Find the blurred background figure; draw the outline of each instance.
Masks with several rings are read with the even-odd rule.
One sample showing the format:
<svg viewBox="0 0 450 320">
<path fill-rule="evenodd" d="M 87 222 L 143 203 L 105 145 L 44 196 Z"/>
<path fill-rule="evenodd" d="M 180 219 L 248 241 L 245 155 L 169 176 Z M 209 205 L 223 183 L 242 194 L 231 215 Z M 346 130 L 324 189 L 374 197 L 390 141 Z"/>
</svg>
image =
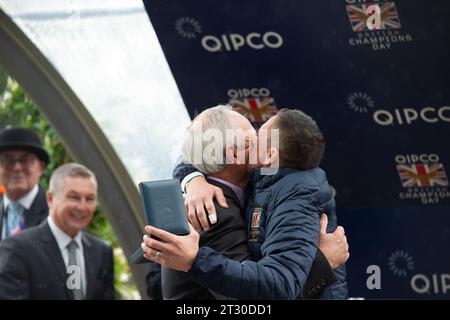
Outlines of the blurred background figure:
<svg viewBox="0 0 450 320">
<path fill-rule="evenodd" d="M 97 199 L 97 181 L 94 174 L 84 166 L 74 163 L 69 163 L 56 169 L 51 178 L 47 199 L 49 210 L 49 217 L 40 225 L 22 232 L 16 236 L 5 239 L 0 245 L 0 299 L 114 299 L 114 268 L 112 248 L 100 240 L 81 231 L 91 222 L 95 211 Z"/>
<path fill-rule="evenodd" d="M 38 225 L 48 216 L 48 209 L 45 197 L 45 190 L 39 186 L 39 181 L 49 161 L 48 153 L 43 149 L 41 141 L 37 134 L 29 129 L 17 128 L 12 128 L 4 130 L 0 134 L 0 183 L 3 187 L 4 191 L 3 197 L 0 200 L 0 240 L 12 235 L 14 235 L 26 228 Z"/>
</svg>

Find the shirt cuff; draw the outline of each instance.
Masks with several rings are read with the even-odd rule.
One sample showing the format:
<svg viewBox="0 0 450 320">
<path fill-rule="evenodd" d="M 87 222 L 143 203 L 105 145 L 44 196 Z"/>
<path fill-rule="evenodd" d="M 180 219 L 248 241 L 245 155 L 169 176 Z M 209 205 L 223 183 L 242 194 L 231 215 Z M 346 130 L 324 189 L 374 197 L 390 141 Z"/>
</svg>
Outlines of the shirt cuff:
<svg viewBox="0 0 450 320">
<path fill-rule="evenodd" d="M 186 177 L 185 176 L 181 182 L 181 188 L 183 193 L 187 192 L 186 191 L 185 188 L 187 183 L 188 183 L 195 178 L 199 176 L 201 176 L 205 177 L 205 175 L 198 171 L 188 174 Z"/>
</svg>

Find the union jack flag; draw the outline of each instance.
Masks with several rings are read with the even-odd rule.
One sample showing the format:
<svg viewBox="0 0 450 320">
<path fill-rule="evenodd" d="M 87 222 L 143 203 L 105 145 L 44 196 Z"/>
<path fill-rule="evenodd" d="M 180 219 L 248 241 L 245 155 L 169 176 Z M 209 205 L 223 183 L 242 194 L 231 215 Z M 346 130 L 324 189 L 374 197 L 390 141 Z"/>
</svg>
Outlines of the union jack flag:
<svg viewBox="0 0 450 320">
<path fill-rule="evenodd" d="M 278 111 L 277 107 L 275 106 L 274 99 L 270 97 L 267 97 L 263 99 L 253 98 L 247 98 L 242 100 L 236 99 L 231 99 L 228 104 L 232 105 L 234 110 L 240 113 L 249 119 L 253 123 L 260 123 L 264 122 L 276 114 Z"/>
<path fill-rule="evenodd" d="M 369 30 L 367 26 L 367 20 L 373 13 L 368 14 L 368 7 L 372 5 L 377 5 L 380 7 L 381 17 L 381 29 L 400 29 L 401 27 L 400 20 L 397 12 L 396 7 L 394 2 L 386 2 L 382 3 L 369 3 L 363 4 L 347 5 L 346 8 L 347 12 L 352 28 L 354 32 L 359 32 Z"/>
<path fill-rule="evenodd" d="M 402 165 L 397 165 L 397 170 L 403 186 L 408 188 L 413 187 L 421 187 L 444 186 L 450 186 L 442 163 L 435 163 L 430 165 L 424 164 Z"/>
</svg>

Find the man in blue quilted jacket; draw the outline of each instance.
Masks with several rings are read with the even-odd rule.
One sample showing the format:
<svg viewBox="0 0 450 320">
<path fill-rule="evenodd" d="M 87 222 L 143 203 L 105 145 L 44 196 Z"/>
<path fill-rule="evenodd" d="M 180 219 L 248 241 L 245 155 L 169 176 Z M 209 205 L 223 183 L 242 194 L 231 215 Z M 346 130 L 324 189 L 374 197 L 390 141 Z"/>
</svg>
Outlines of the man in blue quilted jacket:
<svg viewBox="0 0 450 320">
<path fill-rule="evenodd" d="M 259 170 L 253 170 L 252 175 L 253 197 L 248 201 L 246 215 L 248 230 L 249 246 L 253 259 L 240 262 L 229 259 L 208 247 L 198 248 L 198 234 L 191 226 L 191 234 L 183 238 L 149 226 L 145 230 L 161 239 L 164 243 L 146 237 L 143 246 L 147 258 L 167 267 L 189 273 L 198 283 L 222 295 L 242 299 L 294 299 L 298 297 L 304 286 L 317 250 L 320 226 L 319 221 L 321 212 L 327 212 L 329 222 L 328 231 L 333 231 L 337 225 L 334 200 L 324 172 L 318 167 L 323 157 L 325 142 L 322 134 L 314 121 L 303 113 L 296 110 L 282 110 L 260 128 L 259 139 L 269 141 L 273 138 L 271 132 L 278 132 L 280 144 L 275 147 L 269 143 L 267 148 L 260 150 L 261 166 L 277 169 L 270 175 L 261 175 Z M 321 298 L 347 298 L 345 265 L 334 270 L 337 281 L 321 294 Z"/>
</svg>

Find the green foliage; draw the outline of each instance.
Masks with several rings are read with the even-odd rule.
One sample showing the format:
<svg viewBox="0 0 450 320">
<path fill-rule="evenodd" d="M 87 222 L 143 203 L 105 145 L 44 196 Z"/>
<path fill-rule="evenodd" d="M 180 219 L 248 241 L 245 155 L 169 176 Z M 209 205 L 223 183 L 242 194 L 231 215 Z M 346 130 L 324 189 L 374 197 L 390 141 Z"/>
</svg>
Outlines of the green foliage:
<svg viewBox="0 0 450 320">
<path fill-rule="evenodd" d="M 50 158 L 50 162 L 41 179 L 41 184 L 44 188 L 48 188 L 49 178 L 54 169 L 63 164 L 73 161 L 71 156 L 65 148 L 60 138 L 47 121 L 35 106 L 33 102 L 22 89 L 19 84 L 10 78 L 6 78 L 4 70 L 0 67 L 0 128 L 4 128 L 10 126 L 29 128 L 35 131 L 41 138 L 45 149 L 49 152 Z M 118 299 L 138 299 L 139 297 L 136 287 L 132 281 L 131 273 L 129 267 L 112 229 L 101 208 L 101 204 L 99 204 L 89 227 L 89 232 L 96 236 L 105 240 L 111 244 L 114 250 L 115 270 L 115 279 L 116 295 Z"/>
<path fill-rule="evenodd" d="M 47 188 L 51 172 L 56 168 L 62 164 L 73 161 L 56 133 L 34 105 L 32 101 L 15 81 L 9 78 L 0 107 L 0 127 L 13 126 L 29 128 L 35 131 L 41 138 L 45 148 L 48 152 L 51 160 L 42 178 L 41 183 L 43 187 Z"/>
</svg>

